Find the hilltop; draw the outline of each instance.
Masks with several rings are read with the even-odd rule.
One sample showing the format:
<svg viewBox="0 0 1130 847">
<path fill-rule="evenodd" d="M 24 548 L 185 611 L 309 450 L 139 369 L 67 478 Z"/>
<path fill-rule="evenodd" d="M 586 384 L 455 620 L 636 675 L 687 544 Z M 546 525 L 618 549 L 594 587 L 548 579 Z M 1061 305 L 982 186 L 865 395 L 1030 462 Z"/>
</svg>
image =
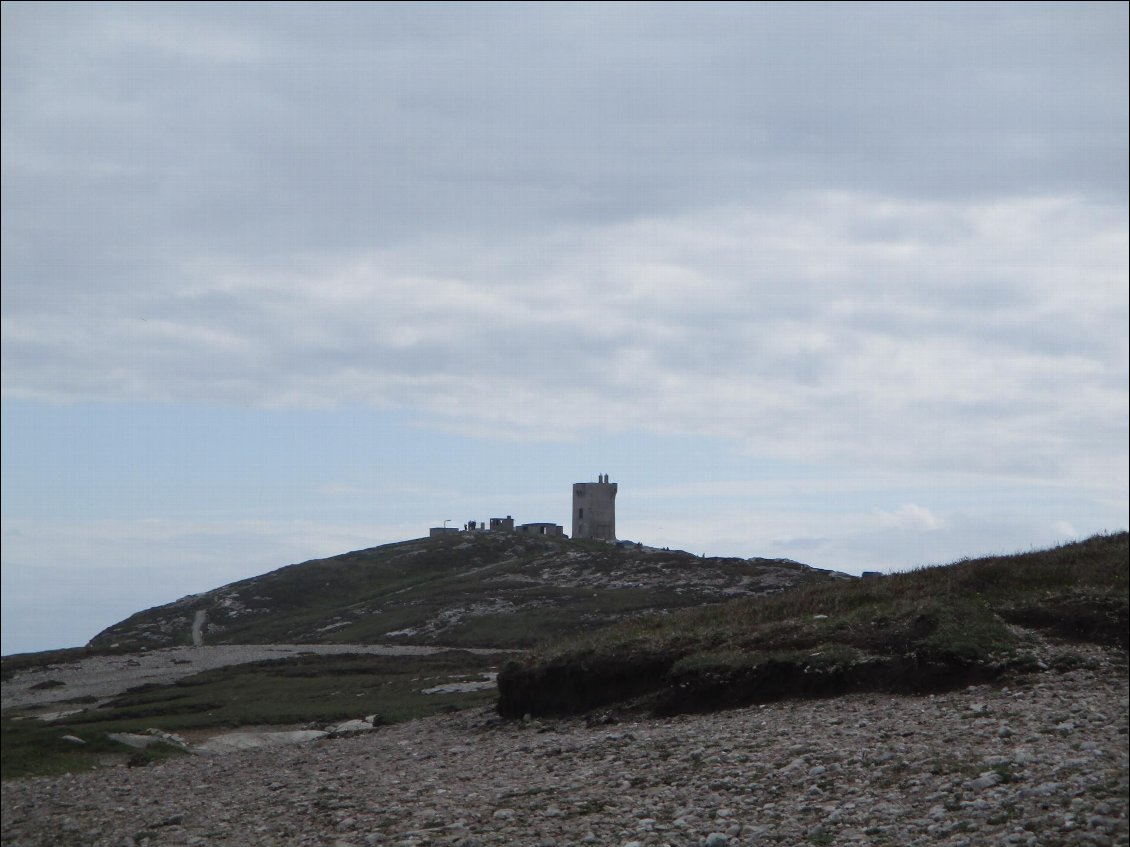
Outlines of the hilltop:
<svg viewBox="0 0 1130 847">
<path fill-rule="evenodd" d="M 94 636 L 89 646 L 99 651 L 192 645 L 195 630 L 204 644 L 394 643 L 464 647 L 528 647 L 544 640 L 608 625 L 646 612 L 660 612 L 781 591 L 808 582 L 844 581 L 851 578 L 787 560 L 697 557 L 687 552 L 564 538 L 530 538 L 504 532 L 465 532 L 390 544 L 293 565 L 140 612 Z"/>
</svg>

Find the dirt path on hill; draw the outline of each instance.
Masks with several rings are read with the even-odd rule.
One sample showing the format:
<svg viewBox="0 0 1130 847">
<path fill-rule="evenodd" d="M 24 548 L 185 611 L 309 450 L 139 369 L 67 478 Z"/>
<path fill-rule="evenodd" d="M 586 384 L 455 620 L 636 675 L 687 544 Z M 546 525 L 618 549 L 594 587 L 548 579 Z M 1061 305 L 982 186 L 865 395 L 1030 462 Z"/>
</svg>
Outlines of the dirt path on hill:
<svg viewBox="0 0 1130 847">
<path fill-rule="evenodd" d="M 194 647 L 199 647 L 203 646 L 203 628 L 207 620 L 207 611 L 203 609 L 196 611 L 192 627 L 192 638 Z"/>
</svg>

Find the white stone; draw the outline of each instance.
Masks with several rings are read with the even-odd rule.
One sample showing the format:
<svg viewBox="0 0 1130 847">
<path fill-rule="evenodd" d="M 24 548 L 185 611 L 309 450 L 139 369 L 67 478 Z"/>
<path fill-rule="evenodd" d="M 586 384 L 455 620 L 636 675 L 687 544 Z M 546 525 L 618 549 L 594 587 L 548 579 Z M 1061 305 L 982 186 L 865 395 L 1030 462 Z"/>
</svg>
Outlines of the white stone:
<svg viewBox="0 0 1130 847">
<path fill-rule="evenodd" d="M 279 732 L 236 732 L 216 736 L 194 747 L 194 751 L 208 753 L 221 754 L 267 747 L 275 747 L 306 743 L 329 736 L 327 732 L 319 730 L 296 730 Z"/>
</svg>

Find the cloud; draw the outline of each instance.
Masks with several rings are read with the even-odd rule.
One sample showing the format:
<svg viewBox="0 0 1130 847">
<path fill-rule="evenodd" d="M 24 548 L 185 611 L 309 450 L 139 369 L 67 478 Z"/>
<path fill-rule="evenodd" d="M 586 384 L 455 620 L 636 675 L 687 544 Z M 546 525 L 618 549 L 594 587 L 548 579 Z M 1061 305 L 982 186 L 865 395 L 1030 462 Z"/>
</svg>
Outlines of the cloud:
<svg viewBox="0 0 1130 847">
<path fill-rule="evenodd" d="M 712 435 L 736 441 L 762 455 L 910 469 L 952 469 L 1045 477 L 1063 473 L 1082 479 L 1098 467 L 1114 488 L 1125 478 L 1113 460 L 1125 454 L 1127 294 L 1126 211 L 1069 197 L 1002 200 L 989 205 L 908 201 L 868 194 L 800 193 L 774 209 L 727 206 L 673 218 L 656 217 L 506 241 L 378 251 L 328 262 L 313 258 L 281 265 L 201 257 L 138 291 L 82 293 L 64 310 L 44 294 L 4 314 L 4 390 L 9 396 L 110 401 L 197 402 L 307 408 L 366 405 L 413 411 L 425 425 L 505 439 L 571 439 L 590 431 Z"/>
<path fill-rule="evenodd" d="M 886 528 L 912 529 L 923 531 L 934 531 L 945 527 L 945 521 L 926 508 L 915 504 L 906 504 L 893 511 L 878 510 L 876 514 L 879 526 Z"/>
<path fill-rule="evenodd" d="M 964 493 L 1029 490 L 1058 499 L 1056 512 L 1040 511 L 1040 538 L 1058 521 L 1090 526 L 1065 500 L 1126 513 L 1128 394 L 1128 14 L 1126 4 L 1002 5 L 728 4 L 584 5 L 5 4 L 2 25 L 2 394 L 43 404 L 105 403 L 119 408 L 372 410 L 424 430 L 548 450 L 547 441 L 589 448 L 597 442 L 696 439 L 801 473 L 808 494 L 859 498 L 858 479 L 895 481 L 848 509 L 758 506 L 775 520 L 751 528 L 733 499 L 713 529 L 739 546 L 875 565 L 953 546 L 1036 521 L 1005 515 L 983 525 L 938 492 L 960 478 Z M 303 481 L 303 491 L 360 482 L 338 469 Z M 365 499 L 344 489 L 320 509 Z"/>
<path fill-rule="evenodd" d="M 97 50 L 104 55 L 153 55 L 168 61 L 186 60 L 193 63 L 210 64 L 258 64 L 266 58 L 256 38 L 248 33 L 236 33 L 230 25 L 222 26 L 215 22 L 163 21 L 160 16 L 147 18 L 131 14 L 125 17 L 108 16 L 93 40 L 98 45 Z"/>
<path fill-rule="evenodd" d="M 19 397 L 305 406 L 363 404 L 415 410 L 430 426 L 516 438 L 570 438 L 587 426 L 711 433 L 782 455 L 830 458 L 874 455 L 904 465 L 998 461 L 1014 469 L 1041 467 L 1092 425 L 1106 448 L 1125 404 L 1126 214 L 1122 193 L 1126 171 L 1126 9 L 1112 6 L 1012 8 L 695 6 L 526 8 L 517 16 L 491 6 L 255 7 L 49 7 L 4 5 L 4 393 Z"/>
<path fill-rule="evenodd" d="M 157 258 L 169 252 L 237 254 L 260 261 L 283 255 L 355 253 L 432 235 L 524 235 L 557 225 L 610 223 L 725 204 L 774 203 L 784 192 L 832 189 L 894 196 L 971 201 L 1006 195 L 1089 194 L 1119 202 L 1126 179 L 1126 9 L 1111 6 L 1008 8 L 822 6 L 796 10 L 766 6 L 529 7 L 516 14 L 481 5 L 456 9 L 382 4 L 363 7 L 47 6 L 4 6 L 4 180 L 8 265 L 23 261 L 45 284 L 78 288 L 93 276 L 101 286 L 145 284 L 145 268 L 123 266 L 124 254 Z"/>
<path fill-rule="evenodd" d="M 1066 541 L 1076 540 L 1080 537 L 1079 533 L 1071 523 L 1067 521 L 1056 521 L 1052 526 L 1052 531 Z"/>
<path fill-rule="evenodd" d="M 975 509 L 961 507 L 929 508 L 910 503 L 893 510 L 867 509 L 862 505 L 873 499 L 860 492 L 845 493 L 843 497 L 826 502 L 814 495 L 796 505 L 786 496 L 776 508 L 772 496 L 750 500 L 746 509 L 722 500 L 718 509 L 703 508 L 663 510 L 650 503 L 636 515 L 618 517 L 618 530 L 624 537 L 709 555 L 756 556 L 793 559 L 816 567 L 856 574 L 871 570 L 887 572 L 911 567 L 947 564 L 963 558 L 1015 553 L 1052 546 L 1079 536 L 1066 534 L 1065 525 L 1047 518 L 1061 505 L 1049 505 L 1046 496 L 1003 498 Z M 762 494 L 771 495 L 776 486 L 769 483 Z"/>
</svg>

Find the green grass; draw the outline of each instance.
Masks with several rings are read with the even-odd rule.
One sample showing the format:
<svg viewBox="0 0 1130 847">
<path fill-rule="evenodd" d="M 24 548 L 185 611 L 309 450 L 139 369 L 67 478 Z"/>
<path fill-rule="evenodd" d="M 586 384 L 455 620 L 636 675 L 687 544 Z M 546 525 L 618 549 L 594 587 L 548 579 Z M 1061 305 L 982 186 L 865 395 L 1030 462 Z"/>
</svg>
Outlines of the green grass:
<svg viewBox="0 0 1130 847">
<path fill-rule="evenodd" d="M 170 685 L 140 687 L 117 697 L 103 707 L 70 718 L 71 725 L 106 729 L 111 726 L 134 732 L 158 724 L 167 731 L 198 728 L 333 722 L 377 713 L 384 722 L 391 723 L 436 714 L 450 709 L 492 702 L 493 693 L 424 695 L 420 691 L 450 681 L 453 676 L 476 676 L 492 667 L 494 659 L 456 650 L 430 656 L 418 657 L 356 655 L 318 656 L 313 655 L 219 668 L 192 675 Z"/>
<path fill-rule="evenodd" d="M 499 679 L 503 714 L 546 713 L 593 708 L 619 698 L 650 698 L 643 691 L 659 692 L 657 709 L 675 711 L 700 707 L 738 704 L 743 698 L 826 695 L 868 686 L 898 690 L 927 690 L 1034 666 L 1026 636 L 1015 624 L 1059 637 L 1127 647 L 1129 534 L 1122 532 L 1042 551 L 970 560 L 872 579 L 810 581 L 778 594 L 640 617 L 543 646 L 505 669 Z"/>
<path fill-rule="evenodd" d="M 393 723 L 460 709 L 491 705 L 495 698 L 495 691 L 425 695 L 421 691 L 459 678 L 478 679 L 493 667 L 496 658 L 454 650 L 428 656 L 312 655 L 208 670 L 167 685 L 145 685 L 125 693 L 99 708 L 90 709 L 49 724 L 11 714 L 3 715 L 2 778 L 61 773 L 96 767 L 107 762 L 141 764 L 176 753 L 173 749 L 150 748 L 140 754 L 106 739 L 109 732 L 142 732 L 152 727 L 171 732 L 211 729 L 221 730 L 249 726 L 325 724 L 376 714 L 380 723 Z M 70 734 L 87 742 L 82 747 L 60 739 Z"/>
<path fill-rule="evenodd" d="M 963 561 L 950 565 L 923 568 L 878 579 L 806 583 L 779 594 L 643 617 L 546 646 L 539 654 L 544 658 L 576 653 L 672 650 L 683 653 L 724 648 L 743 652 L 806 649 L 822 642 L 833 641 L 862 649 L 894 651 L 917 647 L 970 656 L 1016 647 L 1016 641 L 1003 620 L 1020 609 L 1047 607 L 1074 600 L 1127 605 L 1128 534 L 1122 533 L 1038 552 Z"/>
<path fill-rule="evenodd" d="M 78 733 L 45 724 L 32 718 L 15 718 L 6 716 L 0 719 L 0 737 L 2 741 L 2 754 L 0 758 L 0 778 L 5 780 L 29 776 L 48 776 L 89 770 L 111 761 L 125 763 L 131 754 L 129 750 L 101 733 Z M 82 740 L 81 746 L 62 738 L 69 734 Z"/>
<path fill-rule="evenodd" d="M 466 538 L 417 539 L 289 566 L 232 585 L 223 591 L 251 613 L 236 614 L 206 593 L 183 602 L 140 612 L 95 637 L 93 644 L 130 643 L 135 647 L 146 643 L 140 632 L 159 632 L 159 620 L 178 619 L 179 643 L 189 643 L 192 617 L 197 609 L 207 609 L 209 617 L 205 643 L 369 643 L 387 640 L 387 632 L 418 627 L 445 609 L 472 601 L 482 595 L 484 581 L 496 574 L 514 571 L 548 551 L 559 549 L 568 541 L 526 541 L 507 534 L 482 534 L 469 543 Z M 406 643 L 428 642 L 427 636 L 400 638 Z M 154 644 L 166 646 L 167 638 L 155 636 Z M 323 629 L 330 624 L 342 624 L 331 630 Z M 473 646 L 514 646 L 495 644 Z"/>
<path fill-rule="evenodd" d="M 701 567 L 731 577 L 757 578 L 758 565 L 737 560 L 702 560 L 680 551 L 653 552 L 615 547 L 600 542 L 531 538 L 502 533 L 484 533 L 476 535 L 413 540 L 293 565 L 219 589 L 139 613 L 97 635 L 91 643 L 97 646 L 155 647 L 189 643 L 195 612 L 207 610 L 206 644 L 265 643 L 378 643 L 390 640 L 389 632 L 415 631 L 394 637 L 403 643 L 524 648 L 576 632 L 613 616 L 649 609 L 694 606 L 714 596 L 710 590 L 680 584 L 680 572 Z M 560 616 L 528 614 L 523 626 L 484 627 L 473 622 L 435 632 L 421 628 L 447 610 L 464 609 L 501 598 L 517 605 L 542 598 L 569 612 Z M 613 589 L 556 586 L 531 579 L 543 567 L 580 567 L 591 573 L 629 572 L 644 578 L 663 572 L 664 576 L 653 588 Z M 830 578 L 824 572 L 775 563 L 776 571 L 791 570 L 797 580 Z"/>
<path fill-rule="evenodd" d="M 701 674 L 727 672 L 739 669 L 754 669 L 772 660 L 796 662 L 815 669 L 829 669 L 841 666 L 851 666 L 866 658 L 867 654 L 855 648 L 841 644 L 831 643 L 817 645 L 811 650 L 800 650 L 765 652 L 724 649 L 690 653 L 675 662 L 670 670 L 673 675 L 692 673 Z"/>
</svg>

